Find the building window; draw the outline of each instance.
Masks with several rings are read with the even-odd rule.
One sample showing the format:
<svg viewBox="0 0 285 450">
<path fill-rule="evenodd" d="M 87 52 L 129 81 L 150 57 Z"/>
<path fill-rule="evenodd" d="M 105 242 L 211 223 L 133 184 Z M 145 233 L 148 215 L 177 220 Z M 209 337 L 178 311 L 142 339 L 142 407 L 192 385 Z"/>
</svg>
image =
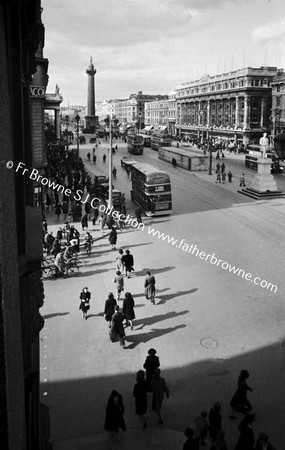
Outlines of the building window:
<svg viewBox="0 0 285 450">
<path fill-rule="evenodd" d="M 280 85 L 276 85 L 276 92 L 280 92 Z"/>
<path fill-rule="evenodd" d="M 282 98 L 278 97 L 276 99 L 276 107 L 280 107 L 281 105 L 281 99 Z"/>
<path fill-rule="evenodd" d="M 259 80 L 255 80 L 255 86 L 259 86 Z"/>
</svg>

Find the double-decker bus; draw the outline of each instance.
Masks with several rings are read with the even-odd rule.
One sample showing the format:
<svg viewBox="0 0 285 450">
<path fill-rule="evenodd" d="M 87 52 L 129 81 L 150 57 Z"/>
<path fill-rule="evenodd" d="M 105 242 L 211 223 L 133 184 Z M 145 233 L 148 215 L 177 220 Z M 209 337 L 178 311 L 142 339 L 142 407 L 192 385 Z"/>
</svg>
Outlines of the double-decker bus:
<svg viewBox="0 0 285 450">
<path fill-rule="evenodd" d="M 127 148 L 129 153 L 136 155 L 142 154 L 143 153 L 144 143 L 143 136 L 138 134 L 129 134 L 127 137 Z"/>
<path fill-rule="evenodd" d="M 146 134 L 139 134 L 143 137 L 144 143 L 144 147 L 151 147 L 151 136 Z"/>
<path fill-rule="evenodd" d="M 245 152 L 245 166 L 251 169 L 256 170 L 257 170 L 258 166 L 258 159 L 262 158 L 262 153 L 260 145 L 250 144 L 247 148 Z M 271 168 L 271 172 L 274 173 L 278 173 L 281 171 L 279 158 L 276 155 L 274 150 L 272 151 L 267 152 L 266 156 L 272 160 Z"/>
<path fill-rule="evenodd" d="M 171 146 L 171 138 L 168 134 L 162 133 L 154 133 L 151 137 L 151 148 L 157 151 L 161 147 L 166 147 Z"/>
<path fill-rule="evenodd" d="M 131 175 L 132 185 L 131 198 L 140 206 L 147 216 L 167 215 L 172 213 L 172 202 L 170 178 L 167 173 L 148 164 L 142 163 L 134 163 L 131 168 Z"/>
</svg>

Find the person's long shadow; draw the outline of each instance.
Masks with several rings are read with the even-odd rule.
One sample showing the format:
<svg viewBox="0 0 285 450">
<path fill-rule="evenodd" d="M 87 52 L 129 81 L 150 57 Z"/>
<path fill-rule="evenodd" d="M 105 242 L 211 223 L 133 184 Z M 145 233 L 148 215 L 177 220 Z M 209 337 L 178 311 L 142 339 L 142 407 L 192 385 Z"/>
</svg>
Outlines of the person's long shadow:
<svg viewBox="0 0 285 450">
<path fill-rule="evenodd" d="M 145 295 L 143 291 L 142 293 L 134 294 L 132 294 L 133 298 L 141 297 L 145 297 Z M 163 289 L 158 289 L 157 288 L 156 293 L 164 292 L 170 289 L 171 288 L 165 288 Z"/>
<path fill-rule="evenodd" d="M 185 291 L 177 291 L 176 293 L 164 295 L 158 295 L 157 298 L 160 301 L 156 302 L 157 305 L 161 305 L 165 303 L 166 301 L 174 299 L 174 298 L 189 294 L 195 293 L 198 289 L 199 288 L 193 288 L 193 289 Z"/>
<path fill-rule="evenodd" d="M 153 242 L 150 242 L 146 243 L 142 243 L 130 245 L 124 246 L 125 248 L 138 247 L 142 246 L 149 245 L 153 244 Z"/>
<path fill-rule="evenodd" d="M 175 266 L 168 266 L 164 267 L 156 269 L 144 268 L 139 271 L 137 271 L 136 270 L 135 275 L 139 276 L 144 275 L 146 275 L 146 271 L 150 271 L 152 275 L 153 275 L 165 272 L 171 270 L 175 269 L 177 267 Z"/>
<path fill-rule="evenodd" d="M 101 266 L 111 263 L 114 263 L 114 261 L 112 260 L 108 261 L 100 262 L 91 263 L 87 263 L 82 267 L 86 267 L 90 266 L 89 267 L 98 265 Z"/>
<path fill-rule="evenodd" d="M 142 324 L 142 326 L 138 329 L 142 329 L 144 326 L 148 325 L 152 325 L 156 323 L 183 315 L 188 313 L 190 311 L 188 310 L 183 310 L 185 311 L 177 312 L 173 311 L 168 313 L 145 318 L 136 320 L 134 325 L 138 325 Z"/>
<path fill-rule="evenodd" d="M 89 314 L 87 315 L 87 319 L 94 317 L 104 317 L 104 313 L 102 311 L 101 313 L 95 314 Z"/>
<path fill-rule="evenodd" d="M 104 273 L 110 270 L 108 269 L 101 269 L 103 270 L 98 269 L 100 270 L 88 271 L 80 271 L 78 275 L 76 276 L 79 277 L 86 277 L 97 274 L 102 273 Z"/>
<path fill-rule="evenodd" d="M 44 318 L 42 319 L 49 319 L 54 317 L 61 316 L 69 315 L 71 313 L 69 312 L 66 312 L 62 313 L 54 313 L 41 316 Z"/>
<path fill-rule="evenodd" d="M 143 333 L 134 335 L 127 335 L 126 340 L 126 345 L 129 345 L 125 348 L 126 350 L 133 349 L 138 345 L 141 343 L 145 343 L 151 340 L 172 332 L 179 329 L 186 327 L 186 326 L 187 325 L 183 324 L 182 325 L 178 325 L 174 327 L 171 327 L 163 329 L 155 329 L 147 333 Z M 130 346 L 128 343 L 131 342 Z"/>
</svg>

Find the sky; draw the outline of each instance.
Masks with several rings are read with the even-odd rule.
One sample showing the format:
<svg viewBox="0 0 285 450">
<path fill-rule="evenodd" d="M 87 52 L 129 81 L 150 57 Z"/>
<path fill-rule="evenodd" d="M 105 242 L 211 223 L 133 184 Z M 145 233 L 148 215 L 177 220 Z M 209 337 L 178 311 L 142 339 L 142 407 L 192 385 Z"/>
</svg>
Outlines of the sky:
<svg viewBox="0 0 285 450">
<path fill-rule="evenodd" d="M 167 94 L 181 83 L 198 79 L 206 74 L 213 75 L 245 67 L 275 66 L 285 68 L 285 0 L 76 0 L 42 0 L 43 13 L 42 18 L 45 28 L 45 38 L 44 57 L 49 59 L 49 77 L 48 92 L 54 92 L 57 83 L 64 98 L 62 106 L 75 105 L 87 105 L 87 80 L 86 69 L 92 57 L 97 72 L 95 76 L 96 101 L 118 98 L 128 98 L 130 94 L 142 91 L 146 94 Z"/>
</svg>

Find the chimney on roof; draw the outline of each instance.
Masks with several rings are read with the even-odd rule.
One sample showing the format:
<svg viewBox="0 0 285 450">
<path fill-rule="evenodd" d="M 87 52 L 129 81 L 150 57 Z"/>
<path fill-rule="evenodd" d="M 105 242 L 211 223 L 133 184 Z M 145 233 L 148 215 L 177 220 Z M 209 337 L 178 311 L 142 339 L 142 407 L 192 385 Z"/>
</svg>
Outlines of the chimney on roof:
<svg viewBox="0 0 285 450">
<path fill-rule="evenodd" d="M 142 95 L 142 91 L 138 91 L 138 95 Z"/>
</svg>

